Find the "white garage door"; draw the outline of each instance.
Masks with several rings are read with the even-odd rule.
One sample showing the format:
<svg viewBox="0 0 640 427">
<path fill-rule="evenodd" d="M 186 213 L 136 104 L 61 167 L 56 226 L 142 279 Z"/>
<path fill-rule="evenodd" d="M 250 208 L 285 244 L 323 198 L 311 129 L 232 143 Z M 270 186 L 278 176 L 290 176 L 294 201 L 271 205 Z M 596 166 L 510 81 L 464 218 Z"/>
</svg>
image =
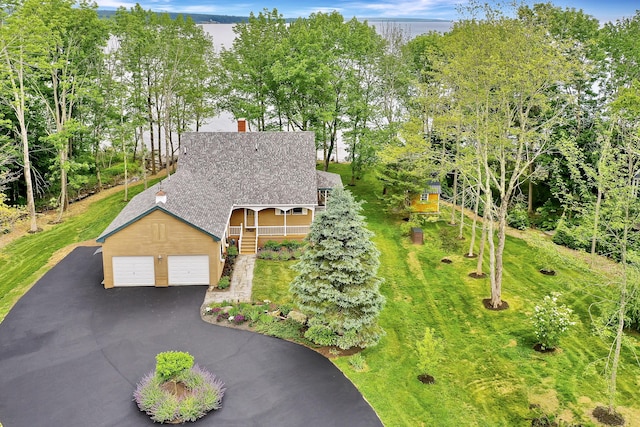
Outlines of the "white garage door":
<svg viewBox="0 0 640 427">
<path fill-rule="evenodd" d="M 154 256 L 130 256 L 128 257 L 112 257 L 113 266 L 114 286 L 155 286 Z"/>
<path fill-rule="evenodd" d="M 169 285 L 206 285 L 210 284 L 209 277 L 209 257 L 206 255 L 193 255 L 189 256 L 168 256 L 168 267 Z"/>
</svg>

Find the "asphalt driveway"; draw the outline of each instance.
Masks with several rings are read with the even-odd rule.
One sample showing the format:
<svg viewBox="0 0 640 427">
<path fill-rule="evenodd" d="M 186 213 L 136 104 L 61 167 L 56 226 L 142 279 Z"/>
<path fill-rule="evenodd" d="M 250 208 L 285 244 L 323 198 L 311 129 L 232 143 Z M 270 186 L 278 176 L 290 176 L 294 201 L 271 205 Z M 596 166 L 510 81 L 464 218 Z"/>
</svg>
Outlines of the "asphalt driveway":
<svg viewBox="0 0 640 427">
<path fill-rule="evenodd" d="M 379 419 L 357 390 L 332 363 L 313 351 L 289 342 L 244 331 L 210 325 L 200 320 L 199 309 L 206 287 L 136 288 L 102 289 L 102 255 L 93 255 L 95 248 L 84 247 L 75 250 L 42 278 L 16 305 L 0 325 L 0 421 L 6 427 L 61 426 L 69 427 L 120 426 L 146 426 L 154 424 L 133 402 L 132 393 L 141 377 L 154 368 L 156 353 L 169 350 L 189 351 L 196 362 L 214 373 L 225 382 L 227 389 L 221 409 L 198 421 L 197 426 L 276 426 L 280 427 L 347 426 L 381 426 Z"/>
</svg>

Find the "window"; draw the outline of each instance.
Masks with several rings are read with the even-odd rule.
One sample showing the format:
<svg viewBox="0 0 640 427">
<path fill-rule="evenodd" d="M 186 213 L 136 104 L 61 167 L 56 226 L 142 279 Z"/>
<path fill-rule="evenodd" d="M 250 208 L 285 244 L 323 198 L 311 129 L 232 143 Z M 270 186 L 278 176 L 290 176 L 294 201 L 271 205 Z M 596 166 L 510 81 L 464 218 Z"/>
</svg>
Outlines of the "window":
<svg viewBox="0 0 640 427">
<path fill-rule="evenodd" d="M 426 189 L 421 193 L 420 200 L 420 201 L 424 202 L 429 200 L 429 196 L 430 192 Z"/>
<path fill-rule="evenodd" d="M 309 214 L 307 208 L 293 208 L 286 211 L 284 211 L 280 209 L 275 209 L 275 215 L 305 215 Z"/>
</svg>

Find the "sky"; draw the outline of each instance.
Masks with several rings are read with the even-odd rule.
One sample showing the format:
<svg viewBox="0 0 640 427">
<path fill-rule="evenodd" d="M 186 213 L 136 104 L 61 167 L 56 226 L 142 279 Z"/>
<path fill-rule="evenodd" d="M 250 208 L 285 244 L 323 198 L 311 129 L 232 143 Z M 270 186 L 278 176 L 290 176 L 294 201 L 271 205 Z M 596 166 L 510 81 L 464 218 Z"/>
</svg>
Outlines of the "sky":
<svg viewBox="0 0 640 427">
<path fill-rule="evenodd" d="M 361 18 L 409 18 L 453 20 L 457 19 L 456 8 L 458 4 L 464 4 L 468 0 L 375 0 L 371 1 L 351 0 L 272 0 L 264 1 L 244 0 L 226 1 L 204 0 L 137 0 L 144 9 L 156 11 L 246 16 L 252 11 L 256 14 L 266 8 L 270 10 L 275 8 L 286 18 L 294 18 L 320 11 L 325 12 L 338 11 L 346 18 L 356 17 Z M 580 9 L 604 22 L 633 16 L 640 5 L 639 0 L 556 0 L 551 2 L 558 6 Z M 129 8 L 135 5 L 136 0 L 96 0 L 100 8 L 113 9 L 122 6 Z M 541 3 L 550 0 L 534 0 Z"/>
</svg>

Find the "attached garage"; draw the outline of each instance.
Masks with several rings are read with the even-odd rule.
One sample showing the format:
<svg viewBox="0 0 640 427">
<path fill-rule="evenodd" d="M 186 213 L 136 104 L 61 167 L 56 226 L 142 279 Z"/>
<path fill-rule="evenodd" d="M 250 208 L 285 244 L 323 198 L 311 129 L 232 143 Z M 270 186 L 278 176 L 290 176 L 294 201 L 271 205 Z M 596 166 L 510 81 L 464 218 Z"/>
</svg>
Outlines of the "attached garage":
<svg viewBox="0 0 640 427">
<path fill-rule="evenodd" d="M 210 278 L 209 255 L 181 255 L 179 256 L 168 256 L 168 282 L 169 286 L 184 285 L 210 285 Z"/>
<path fill-rule="evenodd" d="M 128 286 L 155 286 L 155 281 L 154 256 L 115 256 L 112 258 L 113 268 L 113 285 L 117 287 Z"/>
</svg>

